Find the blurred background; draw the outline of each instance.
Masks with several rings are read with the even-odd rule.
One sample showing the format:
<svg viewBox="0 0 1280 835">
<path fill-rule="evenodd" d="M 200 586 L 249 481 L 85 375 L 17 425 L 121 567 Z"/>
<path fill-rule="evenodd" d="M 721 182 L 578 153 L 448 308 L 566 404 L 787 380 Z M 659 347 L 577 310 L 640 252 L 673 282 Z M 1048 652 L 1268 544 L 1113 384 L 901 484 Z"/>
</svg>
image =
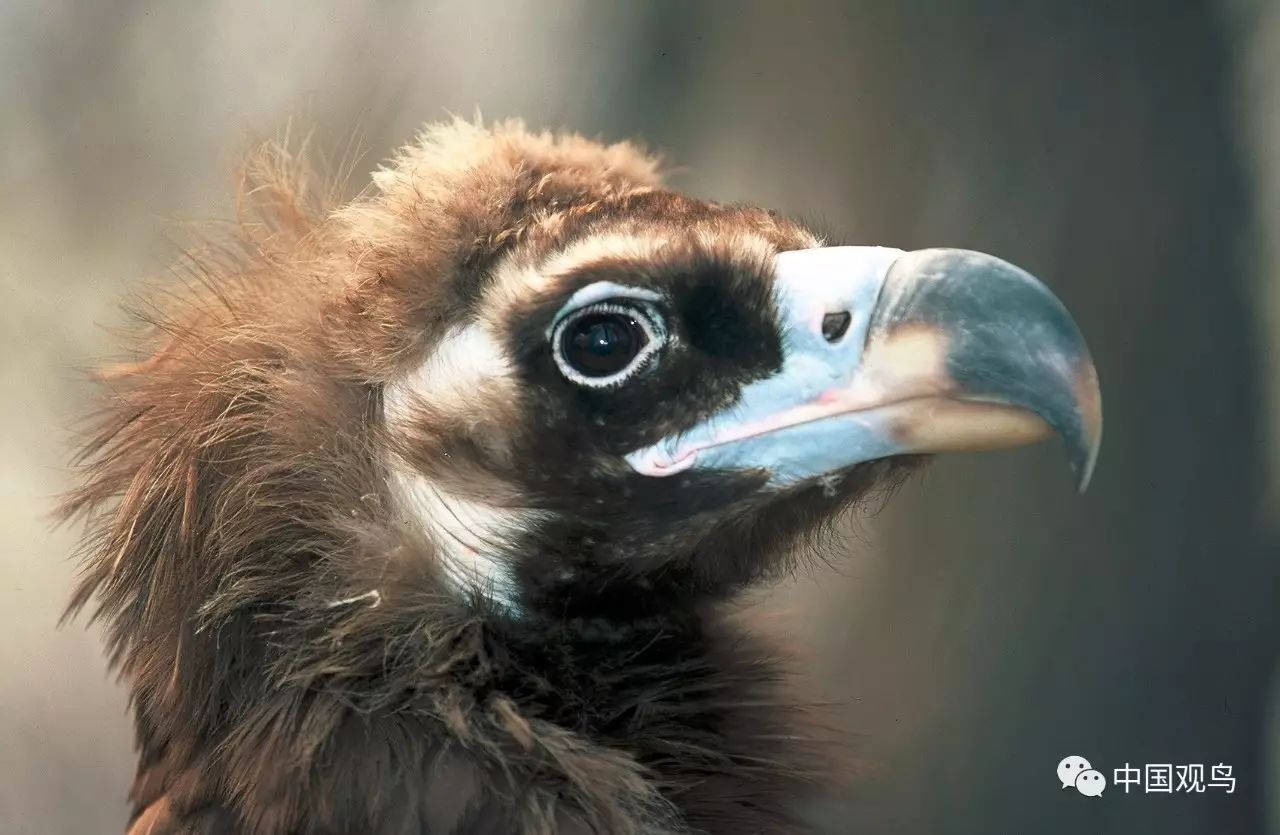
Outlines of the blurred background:
<svg viewBox="0 0 1280 835">
<path fill-rule="evenodd" d="M 1104 448 L 1091 492 L 1078 498 L 1053 447 L 939 461 L 876 516 L 854 523 L 841 569 L 778 588 L 764 603 L 812 654 L 803 661 L 803 683 L 855 738 L 870 773 L 830 792 L 811 811 L 827 833 L 1280 833 L 1280 705 L 1275 696 L 1280 627 L 1277 499 L 1280 485 L 1280 7 L 1267 2 L 1040 2 L 859 0 L 845 3 L 709 2 L 306 3 L 11 0 L 0 7 L 0 473 L 0 833 L 121 833 L 133 757 L 124 694 L 106 671 L 96 630 L 55 626 L 71 584 L 76 530 L 49 530 L 51 499 L 68 484 L 68 429 L 85 404 L 81 369 L 111 355 L 121 293 L 172 259 L 174 223 L 229 215 L 234 162 L 254 136 L 277 135 L 291 117 L 337 155 L 352 138 L 363 152 L 355 183 L 426 121 L 474 111 L 613 138 L 639 137 L 681 168 L 674 185 L 702 196 L 762 203 L 814 220 L 856 242 L 914 248 L 939 244 L 993 251 L 1029 269 L 1055 289 L 1075 314 L 1095 353 L 1107 404 Z M 1058 760 L 1082 754 L 1108 776 L 1126 763 L 1231 764 L 1236 792 L 1081 796 L 1054 781 Z"/>
</svg>

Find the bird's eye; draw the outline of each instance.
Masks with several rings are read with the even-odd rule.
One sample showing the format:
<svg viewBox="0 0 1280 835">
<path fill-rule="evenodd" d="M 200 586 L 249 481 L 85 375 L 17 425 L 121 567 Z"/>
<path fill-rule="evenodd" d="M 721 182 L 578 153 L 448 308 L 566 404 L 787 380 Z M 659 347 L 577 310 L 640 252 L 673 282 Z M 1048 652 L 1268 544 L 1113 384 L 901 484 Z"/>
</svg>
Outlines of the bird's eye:
<svg viewBox="0 0 1280 835">
<path fill-rule="evenodd" d="M 578 384 L 594 387 L 606 387 L 622 382 L 642 367 L 661 346 L 666 336 L 658 318 L 653 312 L 632 304 L 606 302 L 589 306 L 569 315 L 556 327 L 553 339 L 553 349 L 558 366 L 567 378 Z"/>
<path fill-rule="evenodd" d="M 598 312 L 579 317 L 564 333 L 562 349 L 565 358 L 574 369 L 588 377 L 608 377 L 625 369 L 636 357 L 648 341 L 647 336 L 635 317 L 624 314 L 608 312 Z"/>
</svg>

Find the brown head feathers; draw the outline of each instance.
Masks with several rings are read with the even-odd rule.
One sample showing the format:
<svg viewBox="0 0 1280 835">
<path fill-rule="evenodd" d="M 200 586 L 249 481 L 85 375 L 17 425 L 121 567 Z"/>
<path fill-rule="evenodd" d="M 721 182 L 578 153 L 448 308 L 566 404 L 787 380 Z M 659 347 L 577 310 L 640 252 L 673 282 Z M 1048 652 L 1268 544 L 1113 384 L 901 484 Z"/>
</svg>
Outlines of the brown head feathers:
<svg viewBox="0 0 1280 835">
<path fill-rule="evenodd" d="M 786 570 L 790 547 L 885 479 L 888 464 L 866 465 L 838 480 L 766 494 L 755 476 L 688 475 L 678 492 L 627 470 L 620 456 L 732 403 L 741 384 L 767 376 L 780 360 L 766 274 L 771 253 L 816 245 L 812 233 L 768 211 L 696 201 L 662 188 L 657 161 L 633 146 L 457 121 L 430 128 L 373 176 L 373 188 L 336 206 L 295 155 L 268 147 L 247 165 L 234 234 L 196 247 L 185 265 L 185 290 L 157 289 L 139 312 L 138 361 L 103 372 L 98 415 L 78 457 L 80 484 L 65 498 L 65 515 L 87 518 L 82 578 L 71 605 L 106 621 L 113 660 L 130 689 L 140 754 L 132 833 L 353 834 L 803 832 L 793 808 L 816 760 L 795 729 L 804 712 L 787 704 L 770 654 L 717 614 L 717 606 L 752 581 Z M 574 385 L 548 339 L 569 300 L 600 285 L 661 289 L 675 312 L 660 366 L 625 386 Z"/>
</svg>

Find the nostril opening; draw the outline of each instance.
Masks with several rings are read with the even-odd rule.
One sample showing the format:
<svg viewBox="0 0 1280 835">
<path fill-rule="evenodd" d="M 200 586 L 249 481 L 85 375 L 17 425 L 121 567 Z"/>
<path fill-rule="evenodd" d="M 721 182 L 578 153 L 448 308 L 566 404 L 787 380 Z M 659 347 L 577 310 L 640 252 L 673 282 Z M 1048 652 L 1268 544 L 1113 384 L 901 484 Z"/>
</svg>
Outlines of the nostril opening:
<svg viewBox="0 0 1280 835">
<path fill-rule="evenodd" d="M 822 332 L 825 339 L 829 342 L 834 343 L 841 339 L 848 330 L 851 320 L 851 313 L 842 311 L 841 312 L 829 313 L 824 316 L 822 323 Z"/>
</svg>

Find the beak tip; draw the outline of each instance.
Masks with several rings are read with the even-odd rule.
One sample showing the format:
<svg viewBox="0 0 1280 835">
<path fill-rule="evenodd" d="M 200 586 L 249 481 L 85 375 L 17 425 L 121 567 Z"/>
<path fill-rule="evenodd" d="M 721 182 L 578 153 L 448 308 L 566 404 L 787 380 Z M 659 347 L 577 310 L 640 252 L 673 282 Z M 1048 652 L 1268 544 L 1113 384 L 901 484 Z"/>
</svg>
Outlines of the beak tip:
<svg viewBox="0 0 1280 835">
<path fill-rule="evenodd" d="M 1092 454 L 1086 459 L 1086 463 L 1082 467 L 1078 468 L 1077 489 L 1078 494 L 1084 494 L 1087 490 L 1090 484 L 1096 459 L 1096 455 Z"/>
<path fill-rule="evenodd" d="M 1079 444 L 1070 444 L 1072 470 L 1076 473 L 1077 490 L 1079 494 L 1085 493 L 1091 483 L 1100 449 L 1101 438 L 1100 425 L 1096 425 Z"/>
<path fill-rule="evenodd" d="M 1078 491 L 1082 494 L 1086 491 L 1091 481 L 1101 445 L 1102 431 L 1102 415 L 1101 392 L 1096 368 L 1086 352 L 1083 364 L 1082 373 L 1078 375 L 1076 391 L 1078 407 L 1080 411 L 1084 440 L 1077 456 Z"/>
</svg>

